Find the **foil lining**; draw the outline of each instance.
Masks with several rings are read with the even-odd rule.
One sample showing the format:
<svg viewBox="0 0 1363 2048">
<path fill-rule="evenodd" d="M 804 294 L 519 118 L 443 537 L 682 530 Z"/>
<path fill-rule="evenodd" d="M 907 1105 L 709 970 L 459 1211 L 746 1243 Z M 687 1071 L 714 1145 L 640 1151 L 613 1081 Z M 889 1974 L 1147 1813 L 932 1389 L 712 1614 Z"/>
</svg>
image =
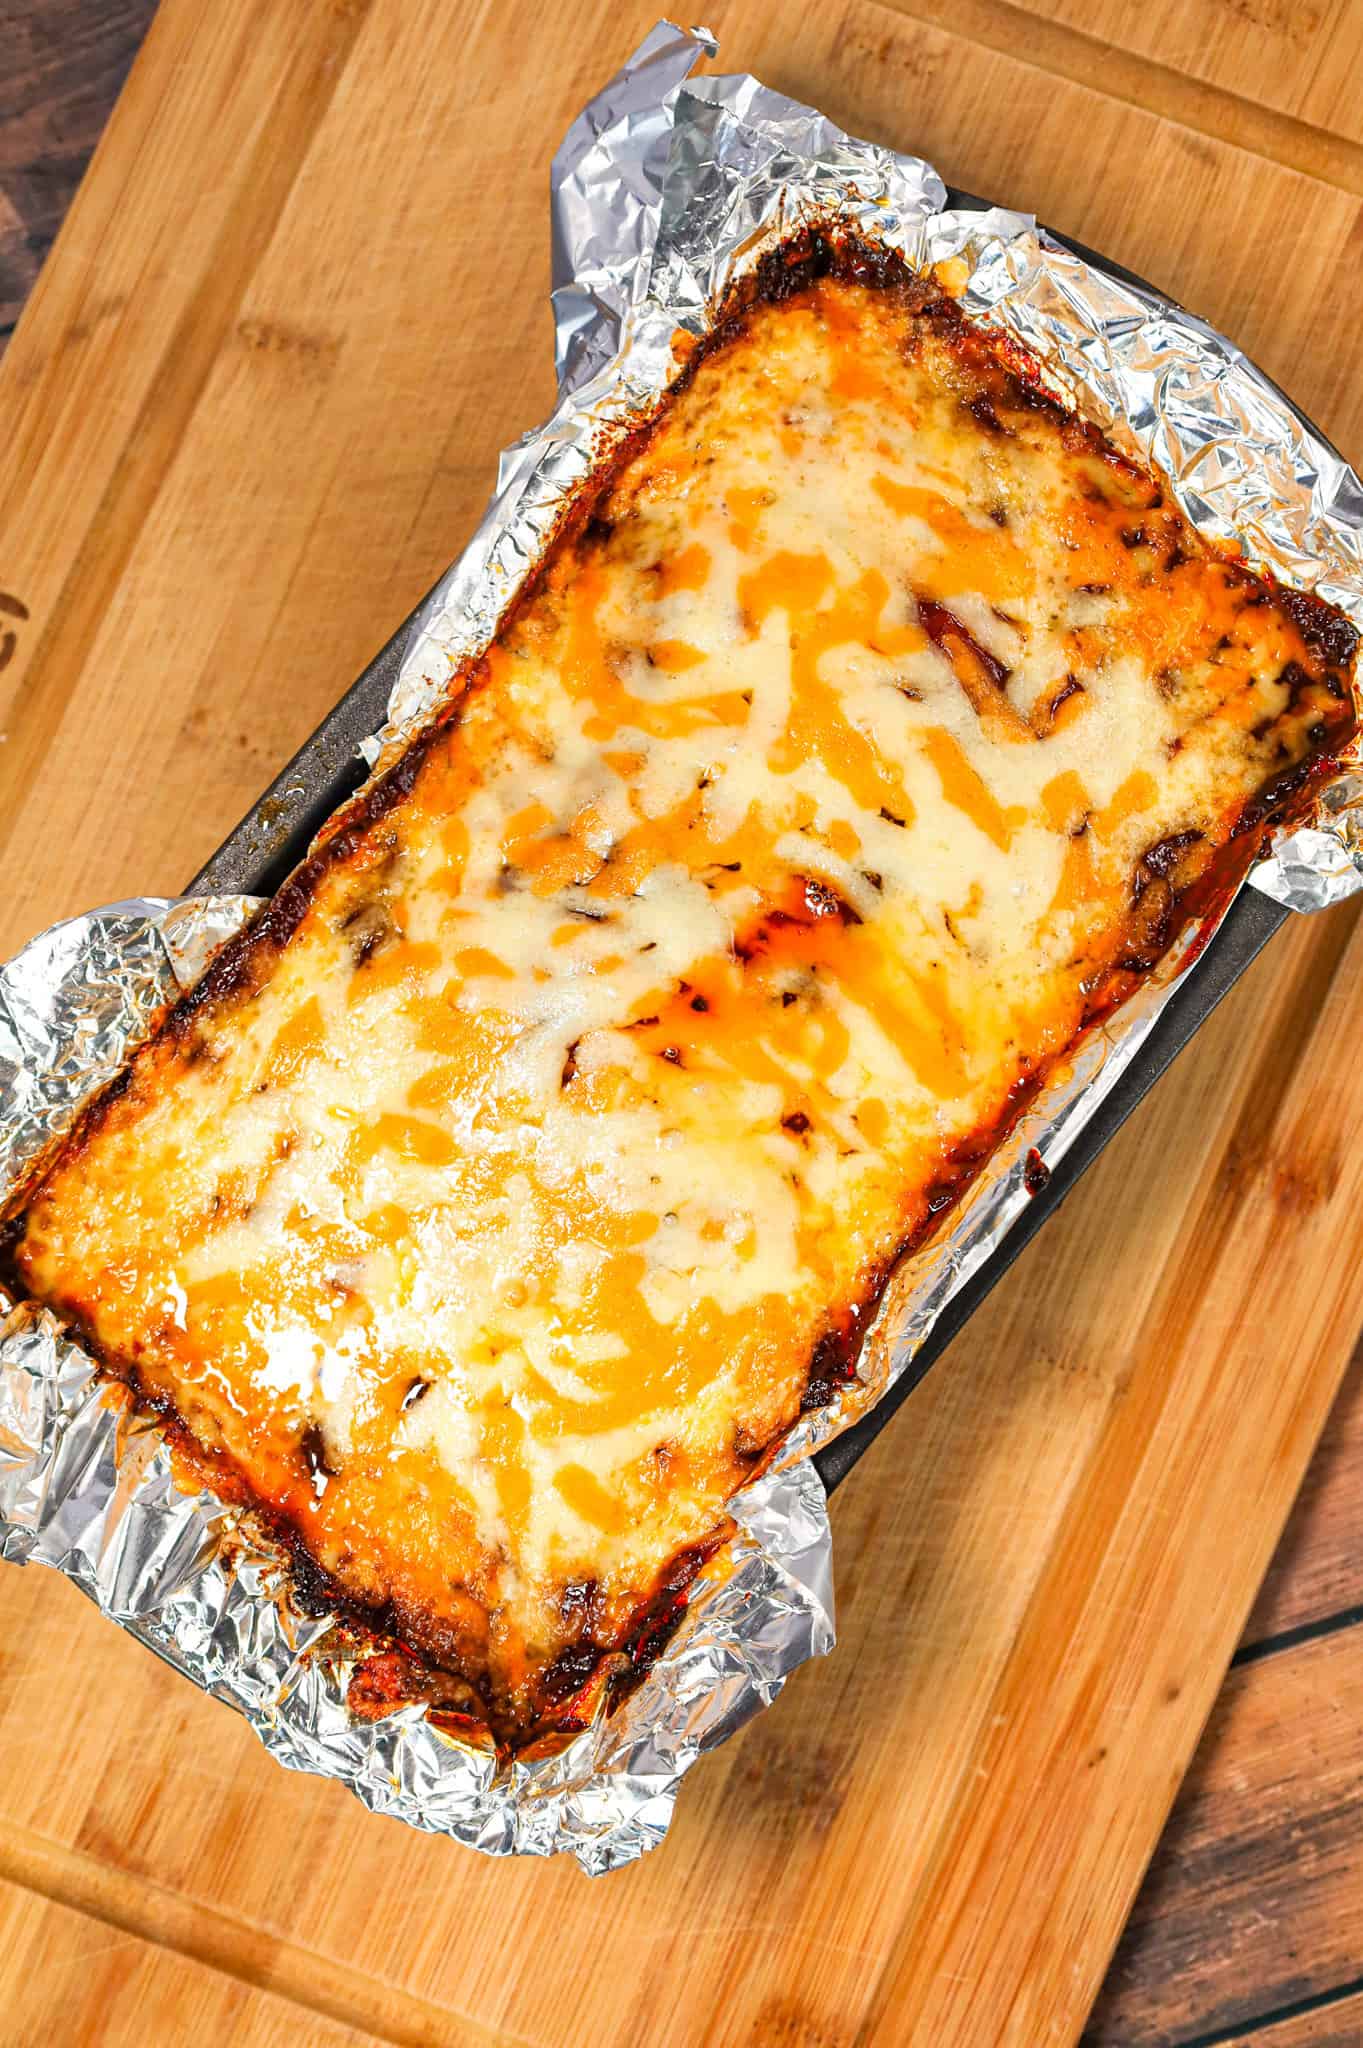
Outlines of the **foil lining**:
<svg viewBox="0 0 1363 2048">
<path fill-rule="evenodd" d="M 636 1693 L 547 1759 L 508 1763 L 435 1727 L 417 1705 L 369 1723 L 350 1716 L 345 1695 L 359 1650 L 336 1619 L 297 1608 L 282 1561 L 212 1495 L 183 1491 L 158 1428 L 126 1412 L 58 1321 L 30 1304 L 12 1305 L 0 1329 L 0 1555 L 61 1570 L 109 1615 L 201 1687 L 240 1711 L 281 1764 L 340 1779 L 371 1807 L 492 1854 L 570 1852 L 592 1874 L 632 1861 L 663 1838 L 683 1772 L 773 1699 L 793 1669 L 833 1645 L 831 1542 L 824 1492 L 809 1454 L 856 1418 L 905 1370 L 945 1305 L 990 1256 L 1030 1199 L 1022 1176 L 1032 1146 L 1054 1167 L 1133 1059 L 1207 934 L 1190 930 L 1141 991 L 1054 1077 L 935 1240 L 896 1274 L 865 1342 L 857 1383 L 794 1430 L 777 1464 L 731 1503 L 737 1533 L 695 1581 L 681 1626 Z M 691 78 L 714 38 L 661 23 L 576 121 L 555 160 L 551 190 L 559 407 L 548 423 L 502 455 L 494 495 L 473 541 L 415 620 L 385 725 L 365 750 L 371 763 L 388 758 L 445 696 L 454 669 L 485 645 L 571 496 L 613 438 L 655 403 L 677 369 L 676 330 L 700 334 L 717 295 L 801 222 L 834 217 L 897 249 L 916 267 L 947 262 L 966 311 L 1002 325 L 1044 360 L 1047 378 L 1124 445 L 1165 471 L 1190 519 L 1210 536 L 1240 538 L 1254 563 L 1331 599 L 1363 630 L 1363 484 L 1266 378 L 1202 321 L 1063 247 L 1022 214 L 954 206 L 930 165 L 857 139 L 748 76 Z M 12 1189 L 252 904 L 239 899 L 122 902 L 52 929 L 0 970 L 0 1183 Z M 1290 908 L 1312 910 L 1363 888 L 1363 775 L 1352 757 L 1322 789 L 1314 816 L 1278 837 L 1249 880 Z"/>
</svg>

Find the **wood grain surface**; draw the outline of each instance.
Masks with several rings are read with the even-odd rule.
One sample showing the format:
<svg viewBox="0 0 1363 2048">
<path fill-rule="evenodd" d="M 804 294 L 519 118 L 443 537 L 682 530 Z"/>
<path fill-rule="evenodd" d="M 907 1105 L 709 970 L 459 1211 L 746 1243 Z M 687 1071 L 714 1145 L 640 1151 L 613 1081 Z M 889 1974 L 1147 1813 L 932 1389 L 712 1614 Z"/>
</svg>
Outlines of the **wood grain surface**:
<svg viewBox="0 0 1363 2048">
<path fill-rule="evenodd" d="M 0 1951 L 5 1957 L 3 2040 L 17 2048 L 47 2048 L 53 2043 L 91 2042 L 102 2048 L 148 2048 L 148 2043 L 245 2042 L 261 2048 L 359 2048 L 374 2037 L 258 1989 L 233 1972 L 217 1971 L 179 1953 L 158 1933 L 151 1941 L 114 1922 L 50 1900 L 21 1885 L 0 1881 Z"/>
<path fill-rule="evenodd" d="M 1363 934 L 1349 909 L 1283 933 L 866 1458 L 835 1501 L 840 1647 L 687 1783 L 669 1843 L 644 1865 L 590 1886 L 570 1867 L 490 1863 L 366 1815 L 335 1786 L 280 1773 L 236 1719 L 189 1689 L 49 1574 L 1 1572 L 0 2043 L 198 2040 L 511 2044 L 732 2043 L 746 2048 L 989 2047 L 1088 2041 L 1319 2048 L 1363 2039 L 1363 1368 L 1349 1363 L 1363 1319 L 1363 1083 L 1355 1054 Z M 0 370 L 0 588 L 19 602 L 0 641 L 0 947 L 97 899 L 177 887 L 464 541 L 492 478 L 496 451 L 550 403 L 546 162 L 567 121 L 652 19 L 596 2 L 568 11 L 417 0 L 165 0 Z M 724 59 L 1112 253 L 1232 331 L 1357 461 L 1363 436 L 1353 293 L 1363 239 L 1363 119 L 1351 84 L 1363 46 L 1363 7 L 1266 0 L 812 2 L 799 11 L 755 0 L 713 10 Z M 0 63 L 0 293 L 16 307 L 147 9 L 42 0 Z M 1209 1711 L 1213 1718 L 1095 2009 L 1105 1970 Z M 1276 1566 L 1258 1590 L 1309 1464 Z"/>
</svg>

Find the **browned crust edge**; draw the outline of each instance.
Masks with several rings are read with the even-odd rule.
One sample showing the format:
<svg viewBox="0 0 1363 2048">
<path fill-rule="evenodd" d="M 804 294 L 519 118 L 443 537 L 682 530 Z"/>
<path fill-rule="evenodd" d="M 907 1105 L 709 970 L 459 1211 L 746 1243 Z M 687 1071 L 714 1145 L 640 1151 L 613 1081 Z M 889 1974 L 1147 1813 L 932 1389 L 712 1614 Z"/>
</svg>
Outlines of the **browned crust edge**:
<svg viewBox="0 0 1363 2048">
<path fill-rule="evenodd" d="M 813 1347 L 801 1411 L 823 1407 L 854 1379 L 862 1341 L 894 1272 L 941 1226 L 1057 1067 L 1071 1060 L 1085 1037 L 1127 999 L 1181 933 L 1200 921 L 1208 931 L 1253 862 L 1268 827 L 1304 813 L 1356 726 L 1348 674 L 1359 636 L 1344 616 L 1313 594 L 1289 589 L 1233 561 L 1234 573 L 1283 606 L 1321 662 L 1325 690 L 1340 703 L 1340 716 L 1318 730 L 1312 753 L 1252 797 L 1208 869 L 1187 886 L 1151 868 L 1159 893 L 1156 916 L 1144 916 L 1139 941 L 1092 991 L 1079 1029 L 1064 1050 L 1020 1076 L 1001 1116 L 960 1143 L 926 1194 L 919 1222 Z M 702 362 L 739 334 L 746 314 L 758 303 L 779 303 L 826 276 L 903 294 L 918 314 L 948 328 L 957 347 L 1003 371 L 1018 401 L 1053 414 L 1066 433 L 1134 474 L 1149 476 L 1046 385 L 1042 365 L 1011 338 L 968 323 L 951 298 L 889 251 L 832 222 L 803 228 L 774 249 L 733 290 L 665 393 L 643 418 L 620 430 L 564 508 L 536 563 L 497 624 L 499 638 L 531 600 L 557 551 L 590 525 L 597 507 Z M 430 1618 L 393 1599 L 373 1607 L 354 1598 L 317 1564 L 296 1524 L 259 1500 L 235 1460 L 199 1442 L 171 1399 L 147 1386 L 131 1360 L 107 1353 L 88 1328 L 71 1325 L 103 1375 L 126 1389 L 137 1410 L 156 1419 L 182 1467 L 226 1503 L 285 1560 L 292 1589 L 305 1610 L 335 1612 L 351 1645 L 367 1653 L 349 1687 L 352 1710 L 368 1719 L 414 1699 L 426 1701 L 438 1725 L 473 1736 L 502 1735 L 497 1703 L 480 1695 L 475 1682 L 443 1662 L 450 1642 L 435 1646 Z M 309 853 L 257 915 L 219 949 L 198 983 L 161 1014 L 119 1075 L 90 1101 L 52 1154 L 39 1160 L 5 1206 L 0 1274 L 17 1298 L 25 1298 L 12 1259 L 27 1208 L 50 1173 L 86 1149 L 143 1064 L 188 1038 L 202 1016 L 258 990 L 306 914 L 325 875 L 352 857 L 375 826 L 409 796 L 428 752 L 454 723 L 488 671 L 481 655 L 465 661 L 450 678 L 446 699 L 390 766 L 327 820 Z M 550 1749 L 582 1729 L 602 1698 L 610 1705 L 636 1687 L 675 1631 L 696 1575 L 733 1532 L 726 1517 L 707 1536 L 673 1554 L 614 1641 L 598 1642 L 588 1628 L 538 1676 L 542 1710 L 516 1748 Z M 788 1429 L 754 1454 L 750 1477 L 768 1467 Z"/>
</svg>

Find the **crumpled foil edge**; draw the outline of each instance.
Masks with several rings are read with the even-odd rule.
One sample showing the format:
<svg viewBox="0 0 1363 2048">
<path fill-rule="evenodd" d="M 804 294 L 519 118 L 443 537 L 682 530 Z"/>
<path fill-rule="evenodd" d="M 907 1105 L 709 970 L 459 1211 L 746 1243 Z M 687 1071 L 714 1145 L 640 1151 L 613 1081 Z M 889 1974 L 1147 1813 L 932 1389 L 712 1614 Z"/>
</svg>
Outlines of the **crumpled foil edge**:
<svg viewBox="0 0 1363 2048">
<path fill-rule="evenodd" d="M 1053 1077 L 950 1219 L 947 1230 L 896 1274 L 867 1337 L 860 1382 L 793 1430 L 776 1465 L 730 1504 L 737 1532 L 699 1576 L 674 1639 L 631 1697 L 549 1758 L 508 1763 L 435 1727 L 417 1705 L 365 1723 L 344 1704 L 357 1650 L 336 1619 L 298 1610 L 281 1560 L 211 1494 L 185 1492 L 157 1427 L 127 1412 L 51 1315 L 15 1304 L 0 1330 L 0 1556 L 60 1569 L 109 1615 L 199 1685 L 243 1714 L 280 1763 L 342 1779 L 368 1806 L 493 1854 L 570 1852 L 593 1874 L 631 1861 L 663 1838 L 683 1772 L 771 1700 L 797 1665 L 833 1645 L 831 1542 L 823 1489 L 809 1454 L 864 1412 L 906 1368 L 946 1304 L 991 1255 L 1029 1200 L 1023 1166 L 1033 1146 L 1055 1167 L 1136 1054 L 1207 933 L 1190 929 L 1148 983 Z M 573 125 L 555 161 L 552 189 L 558 411 L 501 457 L 496 488 L 478 533 L 415 620 L 386 724 L 365 752 L 386 761 L 442 700 L 460 663 L 482 650 L 576 489 L 614 437 L 654 406 L 676 370 L 676 330 L 697 334 L 729 282 L 802 221 L 831 215 L 896 248 L 916 267 L 952 261 L 964 309 L 1002 324 L 1045 362 L 1047 375 L 1115 437 L 1166 472 L 1194 523 L 1216 537 L 1242 536 L 1258 565 L 1327 596 L 1363 627 L 1363 490 L 1355 474 L 1236 350 L 1195 317 L 1084 262 L 1016 213 L 952 209 L 932 167 L 854 138 L 747 76 L 686 80 L 714 38 L 661 23 Z M 150 899 L 111 906 L 47 932 L 0 971 L 0 1169 L 12 1188 L 251 907 L 247 898 L 174 903 Z M 1293 908 L 1315 908 L 1363 887 L 1362 783 L 1350 758 L 1305 824 L 1279 835 L 1251 881 Z"/>
</svg>

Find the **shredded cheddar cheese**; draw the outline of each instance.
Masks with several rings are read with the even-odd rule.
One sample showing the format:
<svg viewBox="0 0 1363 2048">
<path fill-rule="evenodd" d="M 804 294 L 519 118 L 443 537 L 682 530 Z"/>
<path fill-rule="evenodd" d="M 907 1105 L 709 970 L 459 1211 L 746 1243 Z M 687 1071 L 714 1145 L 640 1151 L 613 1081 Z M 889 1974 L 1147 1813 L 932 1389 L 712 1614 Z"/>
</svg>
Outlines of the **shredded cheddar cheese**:
<svg viewBox="0 0 1363 2048">
<path fill-rule="evenodd" d="M 286 1528 L 338 1589 L 462 1682 L 465 1704 L 513 1742 L 545 1727 L 603 1658 L 624 1650 L 673 1561 L 722 1536 L 726 1500 L 855 1356 L 855 1337 L 884 1277 L 1054 1058 L 1159 955 L 1184 890 L 1217 872 L 1248 809 L 1350 728 L 1347 630 L 1333 612 L 1259 581 L 1196 538 L 1160 486 L 1055 405 L 928 285 L 871 278 L 834 260 L 726 326 L 549 559 L 448 714 L 417 743 L 388 796 L 343 819 L 272 913 L 149 1043 L 29 1199 L 14 1259 L 27 1289 L 60 1310 Z"/>
</svg>

